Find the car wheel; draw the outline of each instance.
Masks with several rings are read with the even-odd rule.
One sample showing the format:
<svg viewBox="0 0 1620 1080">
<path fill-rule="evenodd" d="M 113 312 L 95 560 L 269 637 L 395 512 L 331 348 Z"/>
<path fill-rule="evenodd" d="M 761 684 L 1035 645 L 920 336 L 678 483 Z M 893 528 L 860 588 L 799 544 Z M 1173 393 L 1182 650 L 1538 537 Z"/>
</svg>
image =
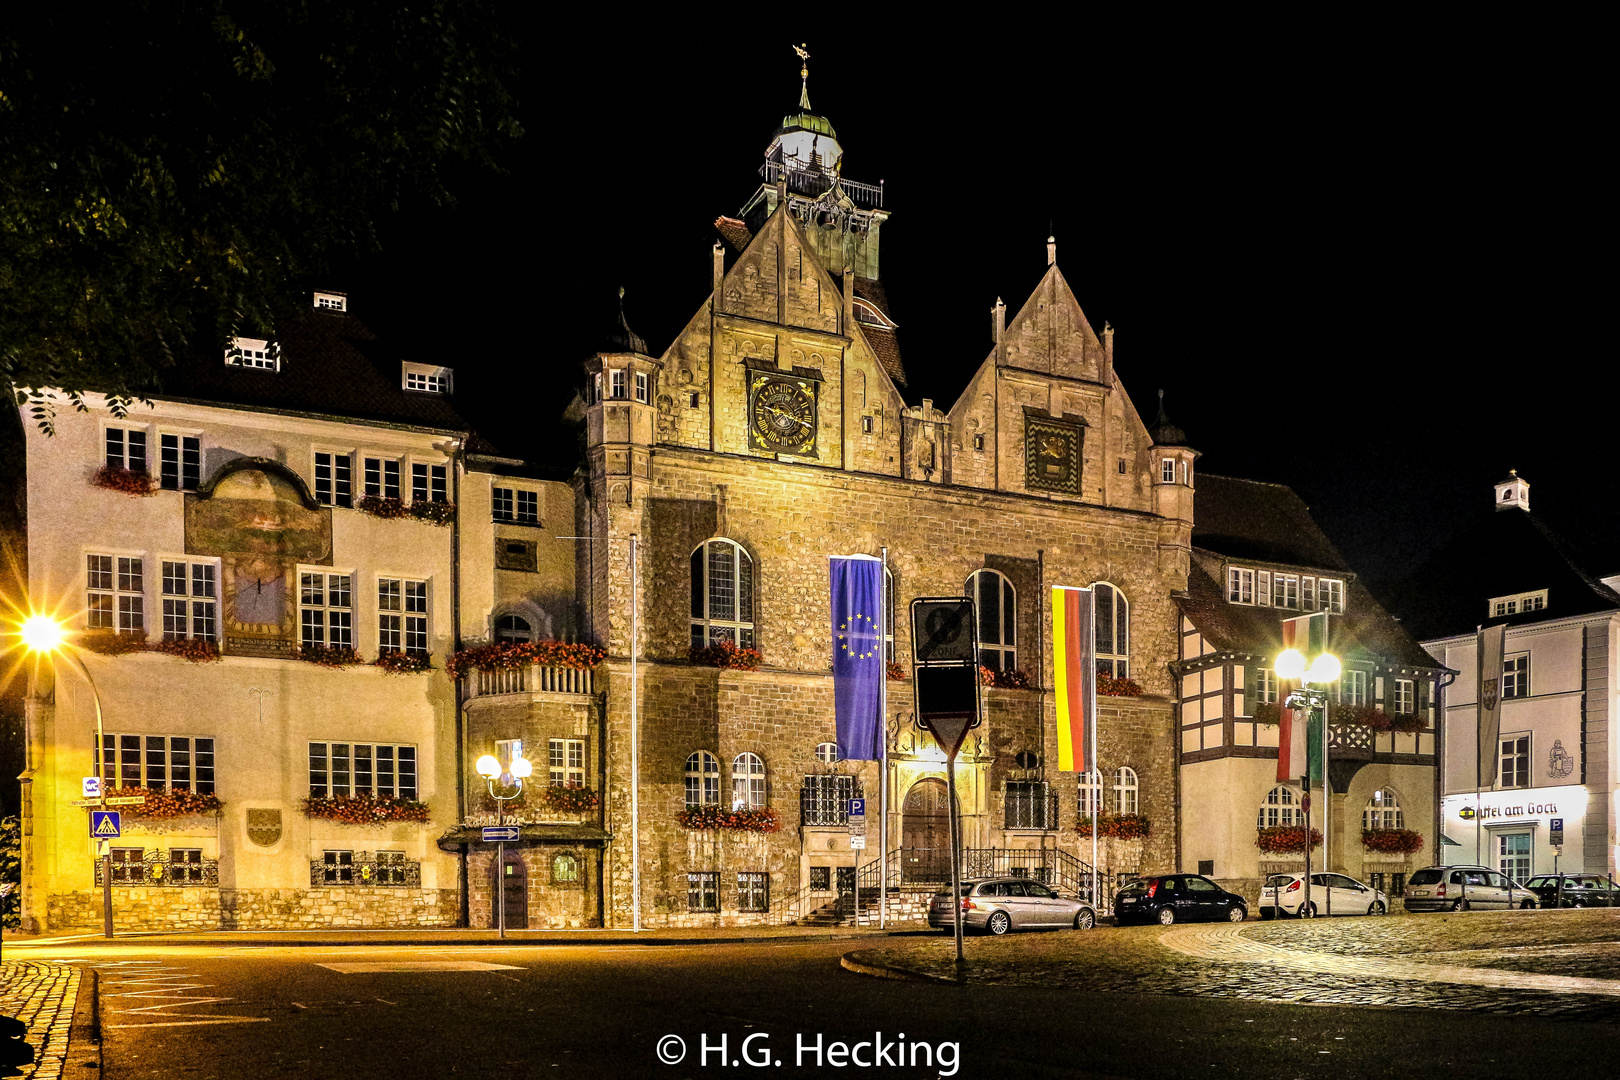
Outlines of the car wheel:
<svg viewBox="0 0 1620 1080">
<path fill-rule="evenodd" d="M 1317 914 L 1315 903 L 1309 903 L 1301 906 L 1298 913 L 1298 917 L 1302 919 L 1308 919 L 1315 918 Z"/>
<path fill-rule="evenodd" d="M 1370 906 L 1367 913 L 1370 916 L 1380 916 L 1386 914 L 1386 906 L 1381 902 L 1374 901 Z"/>
<path fill-rule="evenodd" d="M 1458 899 L 1452 906 L 1451 911 L 1458 912 L 1468 911 L 1470 908 L 1469 902 L 1465 899 Z"/>
<path fill-rule="evenodd" d="M 1166 906 L 1159 909 L 1157 913 L 1157 918 L 1160 925 L 1169 926 L 1173 924 L 1176 920 L 1176 914 L 1172 907 Z"/>
<path fill-rule="evenodd" d="M 1229 909 L 1228 916 L 1228 921 L 1234 923 L 1239 923 L 1245 921 L 1246 917 L 1246 909 L 1241 905 L 1235 905 Z"/>
<path fill-rule="evenodd" d="M 1011 928 L 1011 919 L 1005 912 L 993 912 L 987 921 L 986 928 L 990 934 L 998 936 L 1005 935 Z"/>
<path fill-rule="evenodd" d="M 1526 900 L 1521 902 L 1519 906 L 1521 910 L 1529 910 L 1535 907 L 1536 905 L 1532 900 Z"/>
<path fill-rule="evenodd" d="M 1074 929 L 1079 930 L 1090 930 L 1094 928 L 1096 924 L 1096 918 L 1094 912 L 1089 909 L 1082 908 L 1077 914 L 1074 925 Z"/>
<path fill-rule="evenodd" d="M 1267 921 L 1272 920 L 1275 916 L 1275 908 L 1262 908 L 1260 914 L 1260 919 L 1263 921 Z"/>
</svg>

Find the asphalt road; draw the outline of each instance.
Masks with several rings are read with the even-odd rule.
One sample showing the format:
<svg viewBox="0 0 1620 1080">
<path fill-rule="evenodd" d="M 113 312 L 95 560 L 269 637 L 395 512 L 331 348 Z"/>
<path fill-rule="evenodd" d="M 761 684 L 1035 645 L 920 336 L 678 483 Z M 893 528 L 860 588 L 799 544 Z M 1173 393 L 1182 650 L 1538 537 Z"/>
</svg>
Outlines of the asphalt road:
<svg viewBox="0 0 1620 1080">
<path fill-rule="evenodd" d="M 1423 1009 L 1313 1007 L 1216 998 L 1092 992 L 1038 987 L 925 985 L 872 979 L 837 967 L 850 942 L 791 943 L 691 946 L 555 946 L 447 948 L 274 948 L 28 947 L 32 958 L 77 961 L 100 969 L 106 1080 L 258 1080 L 262 1078 L 545 1077 L 876 1076 L 1051 1077 L 1298 1077 L 1591 1075 L 1591 1063 L 1605 1061 L 1618 1033 L 1614 1024 Z M 674 1056 L 673 1034 L 686 1046 L 680 1064 L 661 1064 L 658 1049 Z M 855 1059 L 835 1068 L 833 1043 L 849 1045 Z M 409 970 L 472 964 L 475 970 Z M 920 1043 L 937 1057 L 928 1068 Z"/>
</svg>

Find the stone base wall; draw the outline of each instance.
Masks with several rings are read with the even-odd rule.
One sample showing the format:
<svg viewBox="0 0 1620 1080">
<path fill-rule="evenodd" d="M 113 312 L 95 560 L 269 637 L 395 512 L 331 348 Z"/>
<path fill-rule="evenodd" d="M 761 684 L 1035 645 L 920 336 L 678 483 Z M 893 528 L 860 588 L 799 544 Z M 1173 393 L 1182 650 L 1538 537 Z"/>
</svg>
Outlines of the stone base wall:
<svg viewBox="0 0 1620 1080">
<path fill-rule="evenodd" d="M 114 928 L 129 931 L 166 931 L 289 929 L 309 930 L 455 927 L 458 923 L 459 907 L 455 890 L 364 887 L 233 890 L 161 887 L 120 887 L 113 890 Z M 100 891 L 50 894 L 46 908 L 49 931 L 101 928 L 102 898 Z"/>
<path fill-rule="evenodd" d="M 600 927 L 599 876 L 601 872 L 601 849 L 590 845 L 560 841 L 529 841 L 506 845 L 507 860 L 520 859 L 525 872 L 525 915 L 512 910 L 507 911 L 507 929 L 576 929 Z M 492 884 L 495 853 L 492 845 L 469 845 L 474 848 L 468 859 L 469 927 L 488 928 L 497 925 L 492 915 L 494 900 Z M 574 876 L 571 881 L 559 876 L 558 856 L 570 859 Z"/>
</svg>

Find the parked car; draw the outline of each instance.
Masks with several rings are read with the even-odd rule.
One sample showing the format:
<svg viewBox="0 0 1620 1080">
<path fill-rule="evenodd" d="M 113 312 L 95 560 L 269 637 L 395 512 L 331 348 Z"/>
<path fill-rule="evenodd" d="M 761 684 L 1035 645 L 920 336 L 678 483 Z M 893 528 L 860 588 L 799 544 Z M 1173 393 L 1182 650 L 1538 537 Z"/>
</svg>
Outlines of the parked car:
<svg viewBox="0 0 1620 1080">
<path fill-rule="evenodd" d="M 1139 878 L 1129 883 L 1115 895 L 1114 908 L 1117 925 L 1124 925 L 1130 922 L 1156 922 L 1165 925 L 1186 921 L 1211 920 L 1242 922 L 1247 917 L 1247 905 L 1242 896 L 1224 890 L 1202 875 L 1179 873 Z"/>
<path fill-rule="evenodd" d="M 993 935 L 1003 935 L 1012 930 L 1068 928 L 1087 931 L 1097 925 L 1094 906 L 1082 901 L 1061 896 L 1048 886 L 1026 878 L 1004 877 L 960 881 L 964 930 L 983 931 Z M 929 908 L 928 923 L 935 929 L 954 929 L 952 888 L 947 884 L 936 891 Z"/>
<path fill-rule="evenodd" d="M 1422 912 L 1446 910 L 1533 908 L 1538 904 L 1538 896 L 1489 867 L 1451 865 L 1426 867 L 1415 872 L 1408 879 L 1404 905 L 1408 912 Z"/>
<path fill-rule="evenodd" d="M 1270 874 L 1262 887 L 1259 899 L 1259 916 L 1264 920 L 1286 915 L 1307 918 L 1330 915 L 1384 915 L 1389 908 L 1386 894 L 1345 875 L 1331 872 L 1321 872 L 1310 875 L 1310 903 L 1306 903 L 1305 875 L 1301 873 Z"/>
<path fill-rule="evenodd" d="M 1620 907 L 1620 888 L 1609 878 L 1597 875 L 1566 874 L 1537 876 L 1526 883 L 1524 887 L 1537 896 L 1540 908 Z"/>
</svg>

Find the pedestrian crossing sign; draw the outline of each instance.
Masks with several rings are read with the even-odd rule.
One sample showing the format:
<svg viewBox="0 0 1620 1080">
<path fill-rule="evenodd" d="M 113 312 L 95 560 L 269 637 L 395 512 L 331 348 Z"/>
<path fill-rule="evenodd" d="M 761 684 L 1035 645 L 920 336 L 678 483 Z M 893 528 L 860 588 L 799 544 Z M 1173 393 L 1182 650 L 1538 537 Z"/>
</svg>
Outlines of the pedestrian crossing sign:
<svg viewBox="0 0 1620 1080">
<path fill-rule="evenodd" d="M 121 838 L 121 811 L 98 811 L 91 812 L 90 832 L 91 838 L 106 839 Z"/>
</svg>

